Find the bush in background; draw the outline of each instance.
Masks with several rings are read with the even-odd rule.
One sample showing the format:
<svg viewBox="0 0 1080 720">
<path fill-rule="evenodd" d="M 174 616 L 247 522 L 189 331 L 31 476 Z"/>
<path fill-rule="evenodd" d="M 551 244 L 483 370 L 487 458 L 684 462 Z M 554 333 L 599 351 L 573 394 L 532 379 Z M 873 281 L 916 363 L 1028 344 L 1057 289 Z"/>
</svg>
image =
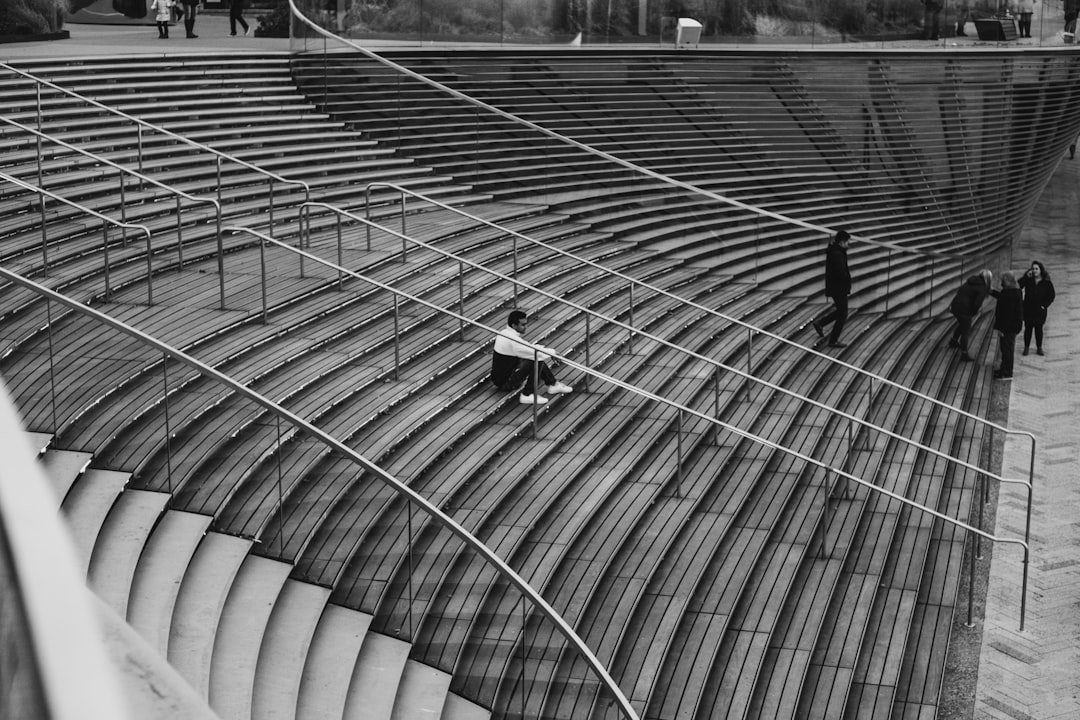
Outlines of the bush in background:
<svg viewBox="0 0 1080 720">
<path fill-rule="evenodd" d="M 0 0 L 2 7 L 0 11 L 0 35 L 30 35 L 56 33 L 62 29 L 64 16 L 67 8 L 64 0 Z"/>
</svg>

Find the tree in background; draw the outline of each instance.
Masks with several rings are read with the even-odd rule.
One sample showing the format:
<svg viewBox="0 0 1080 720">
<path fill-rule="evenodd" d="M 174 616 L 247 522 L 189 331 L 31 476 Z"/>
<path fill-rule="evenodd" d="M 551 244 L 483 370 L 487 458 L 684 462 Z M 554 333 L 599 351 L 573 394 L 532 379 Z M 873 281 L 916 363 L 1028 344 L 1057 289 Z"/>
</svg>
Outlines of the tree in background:
<svg viewBox="0 0 1080 720">
<path fill-rule="evenodd" d="M 64 16 L 67 10 L 65 0 L 1 0 L 4 8 L 0 14 L 0 35 L 29 35 L 55 33 L 62 29 Z"/>
</svg>

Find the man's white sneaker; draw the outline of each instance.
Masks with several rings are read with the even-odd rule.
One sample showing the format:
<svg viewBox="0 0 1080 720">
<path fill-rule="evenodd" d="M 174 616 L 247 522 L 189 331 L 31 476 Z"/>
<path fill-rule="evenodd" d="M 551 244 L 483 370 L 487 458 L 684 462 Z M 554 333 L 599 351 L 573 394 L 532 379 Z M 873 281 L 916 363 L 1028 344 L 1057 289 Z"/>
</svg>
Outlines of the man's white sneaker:
<svg viewBox="0 0 1080 720">
<path fill-rule="evenodd" d="M 548 386 L 547 390 L 548 394 L 567 394 L 572 392 L 573 388 L 561 382 L 556 382 L 554 385 Z"/>
<path fill-rule="evenodd" d="M 519 401 L 521 404 L 534 405 L 542 405 L 548 403 L 548 399 L 538 394 L 536 395 L 529 395 L 523 394 L 519 396 Z"/>
</svg>

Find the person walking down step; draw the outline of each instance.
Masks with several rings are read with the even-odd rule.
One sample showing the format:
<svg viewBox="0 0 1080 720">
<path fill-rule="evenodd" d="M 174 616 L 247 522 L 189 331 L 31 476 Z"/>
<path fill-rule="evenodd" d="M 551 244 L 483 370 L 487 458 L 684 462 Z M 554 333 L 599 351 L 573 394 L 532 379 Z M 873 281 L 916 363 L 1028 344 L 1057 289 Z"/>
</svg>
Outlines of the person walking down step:
<svg viewBox="0 0 1080 720">
<path fill-rule="evenodd" d="M 968 278 L 955 295 L 950 305 L 950 311 L 956 319 L 957 325 L 953 332 L 949 342 L 950 346 L 961 350 L 961 361 L 968 361 L 973 360 L 968 351 L 969 336 L 976 316 L 984 300 L 991 290 L 992 274 L 988 269 Z"/>
<path fill-rule="evenodd" d="M 826 250 L 825 275 L 825 295 L 832 300 L 833 305 L 810 322 L 819 337 L 824 337 L 823 326 L 832 323 L 828 341 L 828 347 L 844 347 L 845 343 L 840 342 L 840 336 L 848 317 L 848 297 L 851 291 L 851 278 L 848 266 L 847 251 L 850 235 L 845 230 L 840 230 L 833 237 Z"/>
<path fill-rule="evenodd" d="M 525 343 L 523 336 L 527 327 L 527 314 L 520 310 L 514 310 L 509 313 L 507 326 L 496 337 L 492 356 L 491 381 L 496 387 L 505 391 L 520 391 L 519 400 L 521 404 L 545 405 L 549 400 L 541 395 L 535 381 L 537 377 L 545 386 L 548 394 L 567 394 L 572 392 L 572 387 L 557 381 L 548 363 L 557 352 L 541 345 L 537 351 Z"/>
</svg>

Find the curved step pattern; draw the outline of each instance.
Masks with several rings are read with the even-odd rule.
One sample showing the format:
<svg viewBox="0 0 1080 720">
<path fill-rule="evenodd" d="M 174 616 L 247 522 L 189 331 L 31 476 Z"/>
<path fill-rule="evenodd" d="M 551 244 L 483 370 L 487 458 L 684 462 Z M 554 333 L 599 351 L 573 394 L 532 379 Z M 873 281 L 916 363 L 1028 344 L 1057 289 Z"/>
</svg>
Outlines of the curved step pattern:
<svg viewBox="0 0 1080 720">
<path fill-rule="evenodd" d="M 73 535 L 77 555 L 82 560 L 82 571 L 88 572 L 93 549 L 97 542 L 98 536 L 114 504 L 123 491 L 130 479 L 129 473 L 95 469 L 88 469 L 71 488 L 61 507 L 66 516 Z"/>
<path fill-rule="evenodd" d="M 100 597 L 122 617 L 127 616 L 127 606 L 139 557 L 156 522 L 161 517 L 169 498 L 168 494 L 141 490 L 131 490 L 121 494 L 109 512 L 97 538 L 88 568 L 88 584 Z"/>
</svg>

